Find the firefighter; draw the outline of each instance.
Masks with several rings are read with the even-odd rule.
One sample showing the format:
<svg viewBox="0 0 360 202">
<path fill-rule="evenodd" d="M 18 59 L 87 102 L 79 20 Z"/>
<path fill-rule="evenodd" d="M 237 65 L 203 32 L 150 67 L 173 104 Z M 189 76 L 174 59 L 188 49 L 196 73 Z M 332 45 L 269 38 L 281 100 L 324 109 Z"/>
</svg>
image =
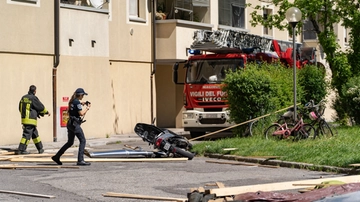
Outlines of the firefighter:
<svg viewBox="0 0 360 202">
<path fill-rule="evenodd" d="M 87 166 L 92 164 L 84 161 L 84 153 L 86 142 L 85 136 L 81 127 L 81 125 L 84 121 L 84 117 L 91 107 L 91 103 L 87 101 L 85 102 L 81 102 L 84 96 L 84 95 L 88 95 L 83 88 L 78 88 L 74 93 L 71 98 L 69 102 L 68 107 L 69 119 L 67 123 L 68 139 L 66 143 L 60 149 L 56 154 L 56 155 L 51 157 L 53 161 L 59 165 L 63 165 L 59 158 L 64 154 L 66 150 L 72 146 L 74 142 L 75 136 L 78 138 L 79 142 L 78 158 L 77 165 L 83 166 Z"/>
<path fill-rule="evenodd" d="M 46 114 L 50 116 L 49 112 L 44 106 L 35 94 L 36 94 L 36 86 L 32 84 L 29 88 L 28 94 L 24 95 L 21 99 L 19 103 L 19 109 L 21 116 L 21 122 L 23 126 L 23 132 L 18 149 L 18 154 L 30 154 L 26 150 L 29 143 L 31 138 L 32 139 L 37 149 L 40 154 L 44 152 L 42 143 L 38 134 L 37 125 L 37 118 Z"/>
</svg>

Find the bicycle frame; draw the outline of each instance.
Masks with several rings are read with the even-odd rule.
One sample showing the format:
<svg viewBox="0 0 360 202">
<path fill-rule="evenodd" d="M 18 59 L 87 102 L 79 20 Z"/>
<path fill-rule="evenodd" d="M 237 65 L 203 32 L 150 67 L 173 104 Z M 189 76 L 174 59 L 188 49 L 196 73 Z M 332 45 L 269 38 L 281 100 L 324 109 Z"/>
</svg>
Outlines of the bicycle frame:
<svg viewBox="0 0 360 202">
<path fill-rule="evenodd" d="M 287 123 L 285 121 L 285 123 L 281 125 L 277 123 L 273 123 L 279 126 L 279 129 L 275 131 L 274 131 L 273 135 L 277 136 L 281 136 L 283 138 L 288 138 L 290 136 L 294 136 L 295 133 L 301 129 L 304 125 L 303 119 L 301 117 L 297 122 L 294 127 L 289 128 Z"/>
</svg>

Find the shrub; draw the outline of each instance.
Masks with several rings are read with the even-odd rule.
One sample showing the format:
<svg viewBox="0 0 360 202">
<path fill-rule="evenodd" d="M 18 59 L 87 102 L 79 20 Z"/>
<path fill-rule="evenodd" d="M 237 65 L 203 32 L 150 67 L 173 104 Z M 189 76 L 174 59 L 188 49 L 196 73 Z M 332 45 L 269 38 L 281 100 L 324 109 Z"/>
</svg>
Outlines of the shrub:
<svg viewBox="0 0 360 202">
<path fill-rule="evenodd" d="M 360 81 L 360 76 L 356 76 L 349 79 L 343 86 L 342 91 L 341 102 L 344 108 L 347 109 L 347 113 L 358 126 L 360 123 L 360 85 L 359 87 Z"/>
<path fill-rule="evenodd" d="M 228 72 L 227 77 L 225 78 L 223 90 L 228 93 L 228 101 L 231 120 L 236 123 L 240 123 L 245 121 L 251 119 L 294 105 L 293 90 L 293 69 L 286 68 L 279 64 L 268 64 L 247 64 L 245 69 L 239 70 L 235 72 Z M 304 104 L 311 99 L 318 101 L 322 100 L 326 95 L 326 89 L 325 74 L 323 70 L 313 66 L 307 66 L 297 71 L 297 103 L 301 102 Z"/>
<path fill-rule="evenodd" d="M 304 92 L 301 100 L 298 100 L 302 102 L 300 103 L 305 103 L 312 99 L 316 103 L 320 102 L 320 101 L 326 97 L 327 93 L 328 85 L 326 81 L 326 73 L 325 69 L 317 67 L 317 66 L 310 65 L 306 65 L 306 66 L 299 70 L 297 76 L 298 74 L 298 79 L 297 79 Z"/>
</svg>

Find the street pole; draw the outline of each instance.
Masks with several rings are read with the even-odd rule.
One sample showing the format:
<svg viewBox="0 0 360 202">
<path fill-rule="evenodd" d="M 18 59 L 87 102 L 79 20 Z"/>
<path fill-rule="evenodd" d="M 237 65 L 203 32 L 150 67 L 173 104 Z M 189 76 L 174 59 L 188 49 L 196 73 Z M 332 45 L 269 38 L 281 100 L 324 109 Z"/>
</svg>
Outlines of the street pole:
<svg viewBox="0 0 360 202">
<path fill-rule="evenodd" d="M 294 122 L 295 122 L 297 118 L 296 107 L 297 103 L 296 84 L 296 52 L 295 41 L 296 29 L 295 29 L 298 22 L 302 19 L 302 15 L 301 11 L 298 8 L 294 7 L 290 7 L 286 12 L 286 18 L 291 26 L 292 26 L 292 31 L 293 51 L 293 89 L 294 111 L 293 116 Z"/>
<path fill-rule="evenodd" d="M 296 26 L 297 22 L 291 22 L 290 24 L 292 25 L 293 31 L 292 35 L 293 45 L 293 91 L 294 109 L 294 119 L 292 120 L 296 121 L 297 117 L 297 113 L 296 109 L 297 101 L 296 78 L 296 53 L 295 42 L 295 38 Z"/>
</svg>

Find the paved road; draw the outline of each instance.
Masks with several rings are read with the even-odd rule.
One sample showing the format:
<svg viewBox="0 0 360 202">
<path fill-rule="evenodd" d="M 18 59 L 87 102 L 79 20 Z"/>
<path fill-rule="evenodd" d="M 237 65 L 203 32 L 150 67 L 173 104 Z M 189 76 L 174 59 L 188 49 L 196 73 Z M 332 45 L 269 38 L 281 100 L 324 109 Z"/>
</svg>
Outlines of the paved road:
<svg viewBox="0 0 360 202">
<path fill-rule="evenodd" d="M 24 169 L 8 170 L 0 169 L 0 190 L 5 190 L 50 195 L 56 196 L 56 199 L 45 199 L 41 198 L 0 193 L 0 201 L 18 202 L 19 201 L 29 202 L 48 201 L 54 202 L 73 201 L 119 201 L 130 202 L 141 201 L 146 202 L 149 200 L 130 199 L 103 197 L 102 194 L 109 192 L 114 192 L 132 194 L 137 194 L 164 197 L 186 198 L 192 187 L 202 187 L 207 183 L 222 182 L 228 187 L 297 180 L 314 179 L 322 177 L 335 177 L 330 173 L 318 172 L 286 168 L 268 168 L 247 166 L 207 163 L 208 158 L 200 157 L 196 157 L 192 160 L 183 162 L 134 162 L 118 163 L 114 162 L 104 163 L 96 162 L 87 167 L 80 167 L 80 169 Z M 151 150 L 143 140 L 130 139 L 119 144 L 101 145 L 94 144 L 90 149 L 99 151 L 123 149 L 123 144 L 134 146 L 140 146 L 145 150 Z M 22 165 L 47 165 L 38 163 L 18 163 Z M 10 164 L 6 161 L 0 161 L 0 164 Z M 76 152 L 76 147 L 69 151 Z M 75 165 L 72 163 L 67 163 L 64 165 Z"/>
</svg>

